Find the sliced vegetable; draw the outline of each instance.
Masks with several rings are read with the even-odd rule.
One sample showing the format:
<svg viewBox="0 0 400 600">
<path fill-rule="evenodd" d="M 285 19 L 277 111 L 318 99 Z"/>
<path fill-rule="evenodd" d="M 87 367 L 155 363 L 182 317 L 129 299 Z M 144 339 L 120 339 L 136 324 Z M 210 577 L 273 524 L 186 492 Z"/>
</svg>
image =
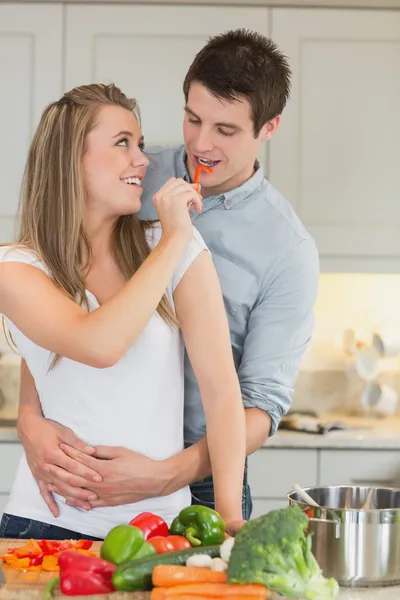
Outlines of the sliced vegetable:
<svg viewBox="0 0 400 600">
<path fill-rule="evenodd" d="M 159 516 L 149 512 L 143 512 L 130 521 L 129 525 L 134 526 L 142 530 L 145 540 L 148 540 L 154 537 L 159 536 L 168 536 L 169 532 L 168 526 L 166 522 Z"/>
<path fill-rule="evenodd" d="M 199 164 L 196 169 L 195 174 L 195 176 L 193 182 L 194 184 L 198 184 L 201 172 L 201 170 L 204 170 L 209 173 L 212 173 L 212 171 L 211 167 L 208 166 L 203 164 Z"/>
<path fill-rule="evenodd" d="M 225 583 L 227 579 L 226 573 L 212 571 L 211 569 L 202 567 L 193 567 L 173 565 L 157 565 L 153 571 L 152 580 L 154 586 L 164 587 L 168 587 L 190 583 Z"/>
<path fill-rule="evenodd" d="M 182 510 L 172 523 L 170 529 L 171 533 L 178 535 L 184 535 L 193 546 L 220 544 L 224 541 L 226 526 L 221 516 L 215 511 L 209 507 L 198 505 L 193 505 Z"/>
<path fill-rule="evenodd" d="M 220 546 L 218 545 L 208 547 L 194 548 L 161 554 L 140 560 L 131 560 L 118 566 L 112 577 L 112 581 L 116 589 L 130 591 L 139 590 L 149 590 L 153 588 L 152 579 L 152 575 L 154 568 L 158 565 L 180 565 L 184 566 L 189 557 L 198 554 L 208 554 L 212 557 L 218 557 Z"/>
<path fill-rule="evenodd" d="M 31 539 L 22 546 L 9 548 L 7 554 L 0 555 L 0 558 L 9 566 L 15 569 L 20 569 L 30 571 L 37 571 L 41 569 L 48 571 L 59 571 L 58 561 L 58 557 L 63 550 L 72 550 L 80 553 L 83 555 L 95 556 L 96 555 L 88 550 L 92 546 L 93 542 L 88 540 L 72 540 L 58 541 L 38 540 Z M 48 560 L 53 557 L 55 560 Z"/>
<path fill-rule="evenodd" d="M 140 529 L 134 526 L 126 525 L 118 525 L 109 531 L 101 547 L 100 554 L 101 558 L 117 565 L 130 560 L 133 559 L 144 544 L 144 534 Z"/>
</svg>

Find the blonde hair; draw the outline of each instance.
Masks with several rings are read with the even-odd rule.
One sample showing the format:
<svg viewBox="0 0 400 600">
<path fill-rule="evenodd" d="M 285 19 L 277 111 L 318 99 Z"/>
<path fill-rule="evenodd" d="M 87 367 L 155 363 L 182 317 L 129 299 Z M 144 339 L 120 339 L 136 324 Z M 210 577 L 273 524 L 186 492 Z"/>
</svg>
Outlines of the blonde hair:
<svg viewBox="0 0 400 600">
<path fill-rule="evenodd" d="M 90 242 L 83 228 L 83 210 L 85 194 L 83 179 L 82 157 L 85 151 L 86 136 L 94 128 L 99 109 L 104 105 L 118 105 L 132 112 L 140 124 L 140 112 L 136 100 L 129 98 L 115 85 L 92 84 L 74 88 L 44 110 L 30 147 L 23 178 L 20 209 L 20 227 L 18 243 L 32 250 L 49 269 L 54 283 L 70 298 L 88 307 L 85 289 L 85 275 L 90 268 L 92 257 Z M 151 222 L 142 222 L 134 215 L 124 215 L 117 218 L 112 234 L 112 250 L 116 263 L 127 280 L 136 272 L 150 252 L 145 235 L 145 229 Z M 170 325 L 177 325 L 177 320 L 165 294 L 157 307 L 158 314 Z M 82 244 L 87 252 L 87 261 L 82 265 Z"/>
</svg>

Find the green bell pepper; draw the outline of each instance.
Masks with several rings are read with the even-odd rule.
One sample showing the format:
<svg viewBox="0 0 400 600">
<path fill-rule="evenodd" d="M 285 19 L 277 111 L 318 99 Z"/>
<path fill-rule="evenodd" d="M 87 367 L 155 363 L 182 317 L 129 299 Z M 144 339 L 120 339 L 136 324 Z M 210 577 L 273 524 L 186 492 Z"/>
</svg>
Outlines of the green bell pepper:
<svg viewBox="0 0 400 600">
<path fill-rule="evenodd" d="M 184 508 L 173 521 L 170 528 L 170 533 L 176 535 L 184 535 L 193 546 L 204 546 L 220 544 L 225 540 L 225 535 L 226 525 L 222 518 L 217 512 L 210 508 L 199 505 L 195 505 Z"/>
<path fill-rule="evenodd" d="M 100 551 L 101 558 L 114 564 L 118 565 L 126 561 L 134 559 L 144 546 L 144 534 L 139 528 L 128 525 L 119 525 L 110 530 L 103 542 Z M 145 556 L 147 554 L 142 554 L 141 557 Z M 146 547 L 143 551 L 145 553 Z"/>
</svg>

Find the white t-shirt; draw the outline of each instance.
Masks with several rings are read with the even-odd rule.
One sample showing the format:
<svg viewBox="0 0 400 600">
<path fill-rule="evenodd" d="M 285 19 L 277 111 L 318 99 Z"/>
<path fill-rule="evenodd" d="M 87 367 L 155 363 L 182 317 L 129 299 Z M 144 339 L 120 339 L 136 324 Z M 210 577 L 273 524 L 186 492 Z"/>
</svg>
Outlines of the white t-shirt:
<svg viewBox="0 0 400 600">
<path fill-rule="evenodd" d="M 62 357 L 53 369 L 48 370 L 54 355 L 31 341 L 6 318 L 6 323 L 21 355 L 25 360 L 35 381 L 44 416 L 72 429 L 77 436 L 91 445 L 121 446 L 157 460 L 167 459 L 183 449 L 184 372 L 183 367 L 184 348 L 181 333 L 167 324 L 155 313 L 141 334 L 116 365 L 101 370 Z M 87 511 L 67 506 L 61 496 L 55 496 L 61 513 L 57 519 L 53 517 L 41 496 L 36 482 L 29 468 L 24 454 L 20 461 L 9 499 L 4 511 L 11 514 L 41 521 L 93 536 L 103 538 L 112 527 L 129 521 L 144 510 L 161 515 L 169 524 L 180 510 L 191 503 L 189 487 L 184 488 L 170 495 L 121 506 L 98 508 Z M 166 291 L 173 308 L 172 295 L 181 278 L 197 255 L 207 247 L 196 229 Z M 49 274 L 46 268 L 30 251 L 7 246 L 0 248 L 0 261 L 30 263 Z M 160 226 L 148 231 L 148 241 L 152 248 L 158 243 L 161 233 Z M 100 306 L 94 295 L 87 291 L 90 311 Z"/>
</svg>

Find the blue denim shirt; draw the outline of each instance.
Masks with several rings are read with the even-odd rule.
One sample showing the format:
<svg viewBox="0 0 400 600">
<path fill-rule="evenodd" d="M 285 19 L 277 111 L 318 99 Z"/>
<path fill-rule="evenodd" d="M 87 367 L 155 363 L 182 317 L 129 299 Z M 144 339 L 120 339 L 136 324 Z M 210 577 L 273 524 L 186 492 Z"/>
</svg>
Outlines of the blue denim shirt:
<svg viewBox="0 0 400 600">
<path fill-rule="evenodd" d="M 202 214 L 192 212 L 192 222 L 201 234 L 210 250 L 220 280 L 229 322 L 232 347 L 245 407 L 256 407 L 268 412 L 272 419 L 271 436 L 275 432 L 281 417 L 290 407 L 292 394 L 302 356 L 310 340 L 314 324 L 313 309 L 317 293 L 319 274 L 319 260 L 315 243 L 287 201 L 264 177 L 262 168 L 258 163 L 254 175 L 240 187 L 223 194 L 209 197 L 204 200 Z M 185 164 L 185 148 L 181 146 L 172 148 L 157 147 L 145 150 L 150 162 L 143 185 L 142 208 L 138 216 L 142 219 L 158 219 L 152 200 L 153 196 L 169 177 L 182 177 L 189 181 L 189 177 Z M 196 378 L 186 355 L 185 363 L 185 445 L 193 444 L 205 434 L 205 418 Z"/>
</svg>

